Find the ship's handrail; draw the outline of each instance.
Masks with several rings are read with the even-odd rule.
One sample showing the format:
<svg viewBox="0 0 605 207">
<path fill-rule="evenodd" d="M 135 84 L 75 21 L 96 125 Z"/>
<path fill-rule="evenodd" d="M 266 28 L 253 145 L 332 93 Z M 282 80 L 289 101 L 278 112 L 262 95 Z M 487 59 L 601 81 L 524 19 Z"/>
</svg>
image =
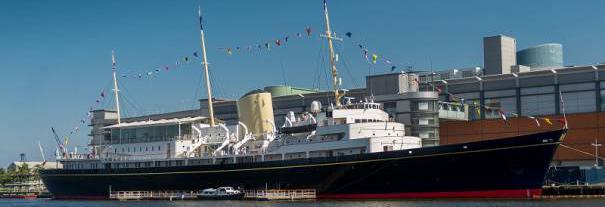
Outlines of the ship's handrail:
<svg viewBox="0 0 605 207">
<path fill-rule="evenodd" d="M 316 189 L 265 189 L 263 190 L 244 190 L 244 197 L 250 199 L 273 200 L 288 200 L 293 199 L 291 200 L 304 199 L 316 199 Z"/>
<path fill-rule="evenodd" d="M 155 142 L 166 141 L 185 140 L 189 140 L 193 139 L 193 136 L 189 134 L 185 134 L 185 135 L 170 137 L 164 137 L 158 138 L 148 137 L 140 139 L 130 139 L 114 140 L 106 142 L 103 143 L 105 144 L 127 144 L 138 143 Z"/>
</svg>

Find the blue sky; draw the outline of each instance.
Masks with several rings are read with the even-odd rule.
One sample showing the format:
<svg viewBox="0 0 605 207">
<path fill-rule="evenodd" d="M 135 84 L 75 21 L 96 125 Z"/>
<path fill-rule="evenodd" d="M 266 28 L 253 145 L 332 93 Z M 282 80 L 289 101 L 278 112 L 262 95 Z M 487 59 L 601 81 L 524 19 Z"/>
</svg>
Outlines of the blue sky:
<svg viewBox="0 0 605 207">
<path fill-rule="evenodd" d="M 324 74 L 327 70 L 325 40 L 317 36 L 296 39 L 293 35 L 310 25 L 316 35 L 323 27 L 322 1 L 284 0 L 250 1 L 236 0 L 212 1 L 206 0 L 154 1 L 44 1 L 40 0 L 26 1 L 0 1 L 0 92 L 2 96 L 0 103 L 0 167 L 7 166 L 10 161 L 18 159 L 21 152 L 25 152 L 30 160 L 41 160 L 36 142 L 40 140 L 50 158 L 55 146 L 50 129 L 52 125 L 62 134 L 69 132 L 85 115 L 89 107 L 114 107 L 109 97 L 97 106 L 95 102 L 102 90 L 110 92 L 111 70 L 111 50 L 116 50 L 119 74 L 139 74 L 169 65 L 199 49 L 197 6 L 202 5 L 207 38 L 208 54 L 215 86 L 214 93 L 218 97 L 236 98 L 247 91 L 269 85 L 286 84 L 304 87 L 319 87 L 326 90 L 327 80 Z M 362 87 L 365 75 L 389 72 L 389 67 L 382 64 L 368 65 L 353 41 L 360 42 L 371 50 L 401 65 L 412 65 L 420 69 L 430 68 L 430 59 L 435 70 L 482 66 L 482 36 L 504 34 L 516 37 L 519 49 L 543 43 L 555 42 L 563 44 L 565 65 L 581 65 L 605 62 L 605 45 L 601 9 L 605 6 L 605 2 L 597 0 L 571 1 L 495 1 L 473 0 L 468 1 L 330 0 L 329 6 L 334 31 L 339 34 L 352 33 L 352 37 L 337 43 L 340 60 L 339 65 L 345 87 Z M 162 73 L 152 79 L 120 78 L 125 116 L 198 108 L 197 99 L 205 96 L 201 83 L 201 65 L 192 63 Z M 219 48 L 245 46 L 276 40 L 290 34 L 290 41 L 279 48 L 252 54 L 234 52 L 231 56 Z M 89 139 L 86 135 L 90 129 L 86 127 L 71 137 L 70 146 L 85 146 Z"/>
</svg>

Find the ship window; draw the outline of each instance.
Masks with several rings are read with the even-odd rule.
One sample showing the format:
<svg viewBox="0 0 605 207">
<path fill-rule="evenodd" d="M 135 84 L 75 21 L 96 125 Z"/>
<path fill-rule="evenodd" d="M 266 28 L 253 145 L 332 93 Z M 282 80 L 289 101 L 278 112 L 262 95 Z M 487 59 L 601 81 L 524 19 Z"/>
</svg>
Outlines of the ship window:
<svg viewBox="0 0 605 207">
<path fill-rule="evenodd" d="M 158 151 L 161 151 L 161 146 L 158 146 Z"/>
<path fill-rule="evenodd" d="M 155 149 L 155 147 L 153 145 L 151 149 L 153 152 Z"/>
<path fill-rule="evenodd" d="M 383 151 L 386 151 L 384 152 L 388 151 L 388 146 L 383 146 Z"/>
<path fill-rule="evenodd" d="M 122 148 L 122 152 L 125 152 L 124 148 Z"/>
<path fill-rule="evenodd" d="M 117 153 L 117 148 L 115 148 L 114 151 L 114 153 Z"/>
<path fill-rule="evenodd" d="M 148 149 L 149 151 L 148 146 L 146 146 L 146 150 L 144 151 L 148 151 Z"/>
<path fill-rule="evenodd" d="M 171 126 L 167 126 L 167 138 L 174 138 L 178 136 L 178 125 L 169 125 Z"/>
</svg>

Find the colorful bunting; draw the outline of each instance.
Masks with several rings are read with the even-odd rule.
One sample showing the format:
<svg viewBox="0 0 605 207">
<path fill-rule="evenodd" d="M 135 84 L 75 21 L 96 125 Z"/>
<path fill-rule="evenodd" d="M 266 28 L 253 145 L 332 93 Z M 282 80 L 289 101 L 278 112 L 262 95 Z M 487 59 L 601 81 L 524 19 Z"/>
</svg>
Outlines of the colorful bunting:
<svg viewBox="0 0 605 207">
<path fill-rule="evenodd" d="M 538 119 L 532 116 L 526 116 L 529 118 L 535 121 L 536 125 L 539 127 L 540 127 L 540 123 Z"/>
<path fill-rule="evenodd" d="M 307 27 L 306 26 L 305 31 L 309 37 L 310 35 L 311 37 L 312 31 L 311 27 Z"/>
<path fill-rule="evenodd" d="M 478 100 L 474 100 L 476 101 L 473 101 L 473 105 L 475 106 L 476 110 L 477 113 L 476 113 L 479 118 L 481 115 L 481 109 L 480 104 Z"/>
<path fill-rule="evenodd" d="M 376 54 L 372 54 L 372 63 L 375 64 L 376 64 L 378 57 L 378 55 Z"/>
<path fill-rule="evenodd" d="M 435 89 L 439 92 L 437 93 L 442 93 L 443 91 L 442 86 L 436 86 Z"/>
<path fill-rule="evenodd" d="M 498 112 L 504 121 L 507 121 L 507 118 L 504 112 L 500 109 L 498 109 Z"/>
<path fill-rule="evenodd" d="M 565 126 L 566 126 L 567 122 L 565 118 L 560 118 L 556 120 L 558 121 L 558 122 Z"/>
<path fill-rule="evenodd" d="M 552 125 L 553 125 L 553 124 L 549 118 L 543 118 L 543 119 L 547 124 Z"/>
</svg>

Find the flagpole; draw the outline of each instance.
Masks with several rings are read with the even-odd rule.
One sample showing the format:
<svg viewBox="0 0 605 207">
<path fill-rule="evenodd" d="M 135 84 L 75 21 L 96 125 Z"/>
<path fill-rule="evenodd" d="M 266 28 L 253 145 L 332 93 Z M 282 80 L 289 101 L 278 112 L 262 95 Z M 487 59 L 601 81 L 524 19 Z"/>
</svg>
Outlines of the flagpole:
<svg viewBox="0 0 605 207">
<path fill-rule="evenodd" d="M 559 94 L 561 106 L 562 111 L 564 120 L 565 121 L 564 128 L 567 129 L 568 129 L 568 124 L 566 116 L 565 108 L 563 98 L 562 93 L 563 92 L 559 91 Z"/>
<path fill-rule="evenodd" d="M 344 91 L 342 94 L 340 91 L 340 80 L 338 76 L 338 72 L 336 67 L 334 50 L 332 38 L 332 33 L 330 28 L 330 24 L 328 11 L 327 4 L 326 0 L 324 0 L 324 9 L 326 28 L 326 37 L 328 41 L 329 50 L 330 54 L 330 63 L 331 67 L 333 88 L 335 97 L 335 101 L 336 107 L 340 107 L 341 103 L 340 104 L 340 100 L 344 95 Z"/>
<path fill-rule="evenodd" d="M 211 89 L 211 85 L 209 77 L 209 72 L 207 59 L 205 43 L 205 37 L 202 23 L 201 8 L 202 7 L 198 6 L 198 12 L 200 27 L 200 33 L 201 45 L 203 56 L 203 60 L 205 79 L 207 92 L 208 100 L 208 110 L 210 121 L 210 126 L 213 127 L 215 126 L 215 122 L 213 108 L 213 101 Z"/>
<path fill-rule="evenodd" d="M 112 70 L 113 78 L 114 90 L 113 88 L 115 99 L 116 105 L 117 119 L 117 123 L 120 124 L 121 122 L 121 115 L 120 110 L 119 97 L 118 92 L 119 92 L 116 74 L 116 65 L 115 54 L 113 50 L 112 51 Z"/>
</svg>

